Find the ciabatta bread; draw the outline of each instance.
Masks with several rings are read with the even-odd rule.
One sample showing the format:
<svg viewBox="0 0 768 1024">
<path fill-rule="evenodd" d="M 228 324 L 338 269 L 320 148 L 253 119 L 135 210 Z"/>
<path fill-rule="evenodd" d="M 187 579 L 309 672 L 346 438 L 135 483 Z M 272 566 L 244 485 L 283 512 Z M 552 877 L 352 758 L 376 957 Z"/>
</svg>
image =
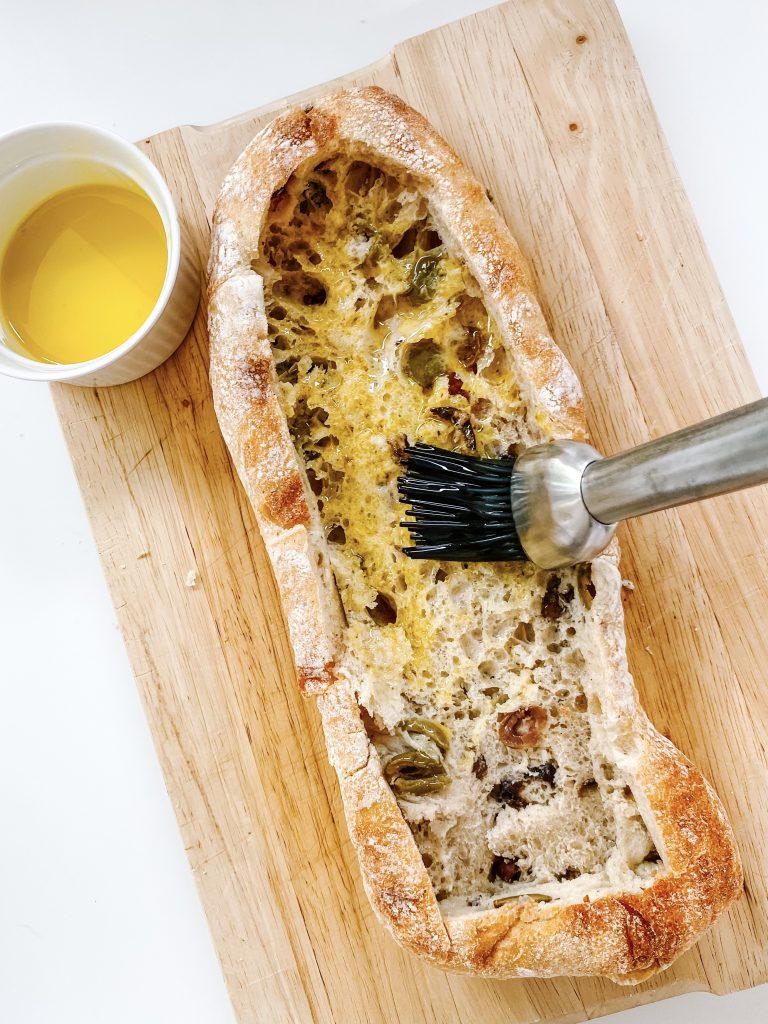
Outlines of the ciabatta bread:
<svg viewBox="0 0 768 1024">
<path fill-rule="evenodd" d="M 281 593 L 301 688 L 316 697 L 369 899 L 400 943 L 443 968 L 499 977 L 595 974 L 630 983 L 646 977 L 677 958 L 741 891 L 741 870 L 731 830 L 716 795 L 696 769 L 653 728 L 641 709 L 626 665 L 616 546 L 591 564 L 551 574 L 527 565 L 467 565 L 410 561 L 400 550 L 407 542 L 395 488 L 401 446 L 419 440 L 496 457 L 551 438 L 586 436 L 580 387 L 567 361 L 550 339 L 521 254 L 481 186 L 422 117 L 393 96 L 372 88 L 338 93 L 308 109 L 286 111 L 254 139 L 227 176 L 216 206 L 209 273 L 211 378 L 221 428 L 259 523 Z"/>
</svg>

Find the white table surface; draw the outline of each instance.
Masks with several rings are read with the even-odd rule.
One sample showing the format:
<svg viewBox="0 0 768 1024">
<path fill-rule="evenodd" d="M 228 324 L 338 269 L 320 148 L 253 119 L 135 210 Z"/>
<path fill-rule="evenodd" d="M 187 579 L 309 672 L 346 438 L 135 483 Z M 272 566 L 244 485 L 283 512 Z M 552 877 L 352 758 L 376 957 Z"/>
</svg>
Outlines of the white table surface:
<svg viewBox="0 0 768 1024">
<path fill-rule="evenodd" d="M 0 378 L 0 1020 L 4 1024 L 233 1024 L 233 1014 L 137 694 L 87 521 L 46 387 Z M 87 120 L 135 139 L 177 124 L 214 122 L 374 61 L 401 39 L 489 5 L 483 0 L 280 0 L 131 0 L 5 0 L 0 6 L 0 132 L 34 120 Z M 624 20 L 762 390 L 768 389 L 768 188 L 765 100 L 768 96 L 768 5 L 760 0 L 618 0 Z M 700 993 L 615 1015 L 614 1024 L 713 1022 L 728 1018 L 749 1024 L 768 1018 L 768 986 L 721 999 Z"/>
</svg>

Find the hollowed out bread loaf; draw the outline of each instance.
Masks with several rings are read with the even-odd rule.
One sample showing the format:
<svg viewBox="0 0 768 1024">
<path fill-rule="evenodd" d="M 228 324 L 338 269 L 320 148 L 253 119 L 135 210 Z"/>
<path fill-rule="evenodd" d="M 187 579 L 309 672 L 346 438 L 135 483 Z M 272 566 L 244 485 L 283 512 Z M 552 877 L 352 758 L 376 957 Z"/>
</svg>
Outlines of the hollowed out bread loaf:
<svg viewBox="0 0 768 1024">
<path fill-rule="evenodd" d="M 570 367 L 550 338 L 519 251 L 481 186 L 425 120 L 395 97 L 373 88 L 338 93 L 310 108 L 280 114 L 246 149 L 224 182 L 215 212 L 210 267 L 211 379 L 221 428 L 259 523 L 281 593 L 301 687 L 317 699 L 368 897 L 401 944 L 444 968 L 500 977 L 593 974 L 634 982 L 667 965 L 691 945 L 741 889 L 741 870 L 730 827 L 717 797 L 696 769 L 653 729 L 640 707 L 626 664 L 616 547 L 590 564 L 551 573 L 526 564 L 459 564 L 409 560 L 396 490 L 402 447 L 415 440 L 498 458 L 549 438 L 585 436 L 580 388 Z"/>
</svg>

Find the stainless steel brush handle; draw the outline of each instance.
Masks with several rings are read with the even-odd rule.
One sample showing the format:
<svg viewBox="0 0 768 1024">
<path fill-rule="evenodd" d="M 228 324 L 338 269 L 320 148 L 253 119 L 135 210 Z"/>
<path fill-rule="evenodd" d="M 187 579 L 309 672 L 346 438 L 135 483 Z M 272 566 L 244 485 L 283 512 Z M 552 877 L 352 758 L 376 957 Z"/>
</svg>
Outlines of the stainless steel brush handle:
<svg viewBox="0 0 768 1024">
<path fill-rule="evenodd" d="M 581 491 L 586 508 L 595 519 L 605 524 L 612 524 L 633 517 L 768 482 L 768 398 L 749 405 L 649 442 L 623 453 L 594 462 L 587 466 L 582 476 Z"/>
<path fill-rule="evenodd" d="M 511 484 L 512 512 L 520 543 L 531 561 L 545 568 L 558 568 L 595 557 L 611 540 L 617 521 L 768 482 L 768 398 L 606 459 L 588 445 L 565 440 L 524 450 L 516 462 Z"/>
</svg>

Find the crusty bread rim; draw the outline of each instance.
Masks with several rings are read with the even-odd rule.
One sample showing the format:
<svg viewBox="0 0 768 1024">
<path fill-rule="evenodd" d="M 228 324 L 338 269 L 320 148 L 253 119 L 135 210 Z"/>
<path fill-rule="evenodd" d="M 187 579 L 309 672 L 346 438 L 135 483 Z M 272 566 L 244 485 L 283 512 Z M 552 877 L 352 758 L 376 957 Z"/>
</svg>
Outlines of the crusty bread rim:
<svg viewBox="0 0 768 1024">
<path fill-rule="evenodd" d="M 317 510 L 278 401 L 260 277 L 251 268 L 272 195 L 297 170 L 343 150 L 385 167 L 407 171 L 421 187 L 444 242 L 469 266 L 504 337 L 522 395 L 546 437 L 585 436 L 581 389 L 568 363 L 549 336 L 520 251 L 480 185 L 425 119 L 397 98 L 375 87 L 339 92 L 304 110 L 292 109 L 279 116 L 252 141 L 225 179 L 215 210 L 209 271 L 211 379 L 220 426 L 261 528 L 279 586 L 303 691 L 317 694 L 329 753 L 338 774 L 349 826 L 370 902 L 401 944 L 445 969 L 501 977 L 601 974 L 622 982 L 637 982 L 668 965 L 688 948 L 742 889 L 741 867 L 731 829 L 719 800 L 697 769 L 654 729 L 643 712 L 627 668 L 616 547 L 592 563 L 597 595 L 592 606 L 602 633 L 589 700 L 599 701 L 607 736 L 667 869 L 642 892 L 618 893 L 574 905 L 507 904 L 497 909 L 443 919 L 414 839 L 383 776 L 380 761 L 362 723 L 354 693 L 333 675 L 341 621 Z"/>
</svg>

